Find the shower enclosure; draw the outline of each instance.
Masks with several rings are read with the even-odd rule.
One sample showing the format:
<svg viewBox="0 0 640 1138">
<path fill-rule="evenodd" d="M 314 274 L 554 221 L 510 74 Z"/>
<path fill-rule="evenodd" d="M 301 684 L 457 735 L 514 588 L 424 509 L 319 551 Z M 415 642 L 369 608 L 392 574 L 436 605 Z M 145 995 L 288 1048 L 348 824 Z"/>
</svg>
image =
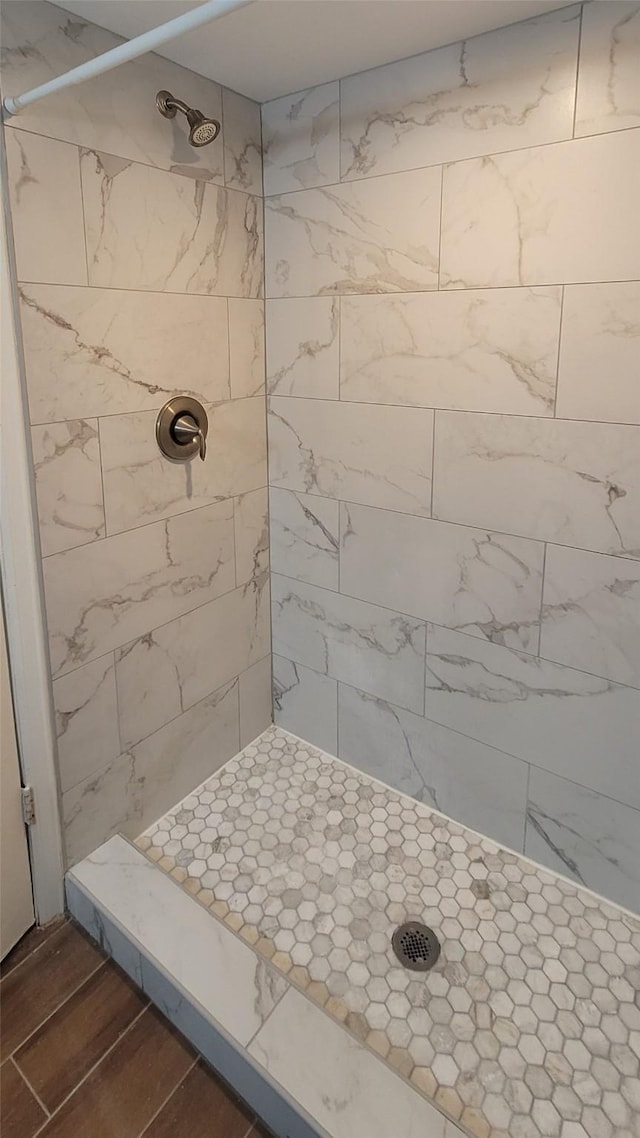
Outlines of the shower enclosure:
<svg viewBox="0 0 640 1138">
<path fill-rule="evenodd" d="M 3 92 L 12 96 L 83 65 L 95 78 L 34 102 L 5 122 L 16 300 L 43 599 L 21 604 L 41 636 L 40 734 L 22 737 L 23 757 L 49 750 L 48 789 L 31 841 L 38 884 L 38 845 L 54 851 L 38 912 L 55 912 L 63 845 L 70 910 L 280 1135 L 388 1138 L 400 1127 L 410 1135 L 632 1138 L 640 1118 L 637 992 L 640 900 L 638 398 L 640 94 L 637 89 L 638 3 L 574 4 L 463 42 L 259 104 L 152 53 L 100 74 L 95 61 L 118 46 L 117 36 L 41 1 L 3 6 Z"/>
</svg>

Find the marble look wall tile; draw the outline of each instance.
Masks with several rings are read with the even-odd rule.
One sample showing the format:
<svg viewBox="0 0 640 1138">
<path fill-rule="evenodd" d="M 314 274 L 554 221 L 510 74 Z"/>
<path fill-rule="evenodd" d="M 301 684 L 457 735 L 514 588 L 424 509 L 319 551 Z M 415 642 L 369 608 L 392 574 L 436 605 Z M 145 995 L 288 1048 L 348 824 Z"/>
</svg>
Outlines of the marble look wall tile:
<svg viewBox="0 0 640 1138">
<path fill-rule="evenodd" d="M 339 370 L 340 298 L 318 297 L 266 301 L 267 327 L 267 389 L 270 394 L 317 398 L 339 398 Z"/>
<path fill-rule="evenodd" d="M 18 280 L 24 281 L 53 282 L 64 284 L 85 284 L 88 278 L 82 217 L 82 206 L 78 152 L 76 148 L 58 141 L 11 128 L 5 131 L 10 201 Z"/>
<path fill-rule="evenodd" d="M 404 1138 L 444 1138 L 446 1119 L 436 1108 L 399 1077 L 375 1055 L 345 1031 L 301 993 L 290 987 L 251 1043 L 248 1053 L 269 1072 L 270 1077 L 286 1086 L 296 1102 L 334 1138 L 387 1138 L 392 1134 L 401 1132 Z"/>
<path fill-rule="evenodd" d="M 431 168 L 271 198 L 265 202 L 265 221 L 268 252 L 265 294 L 270 297 L 305 296 L 333 293 L 361 293 L 415 291 L 437 288 L 441 185 L 440 168 Z"/>
<path fill-rule="evenodd" d="M 229 310 L 229 346 L 231 393 L 233 398 L 242 398 L 263 395 L 265 391 L 265 333 L 264 302 L 260 300 L 231 298 L 228 302 Z"/>
<path fill-rule="evenodd" d="M 256 297 L 262 296 L 262 206 L 259 198 L 208 183 L 200 182 L 92 150 L 81 151 L 81 169 L 88 261 L 89 283 L 95 286 L 233 296 Z"/>
<path fill-rule="evenodd" d="M 580 12 L 579 6 L 573 6 L 347 78 L 341 84 L 342 178 L 356 178 L 423 166 L 570 138 L 572 133 Z"/>
<path fill-rule="evenodd" d="M 414 711 L 422 712 L 424 701 L 423 691 L 425 628 L 424 622 L 329 591 L 274 574 L 272 580 L 273 651 L 277 654 Z"/>
<path fill-rule="evenodd" d="M 100 427 L 107 529 L 110 534 L 183 512 L 263 486 L 266 481 L 266 433 L 264 399 L 253 398 L 206 406 L 209 423 L 207 439 L 207 456 L 203 464 L 197 457 L 185 464 L 171 462 L 159 450 L 155 436 L 156 410 L 100 419 Z"/>
<path fill-rule="evenodd" d="M 628 806 L 538 769 L 531 768 L 525 851 L 526 855 L 581 883 L 636 912 L 640 906 L 640 813 Z"/>
<path fill-rule="evenodd" d="M 575 134 L 579 136 L 621 129 L 640 125 L 640 73 L 638 67 L 638 52 L 640 48 L 640 7 L 636 1 L 613 0 L 613 2 L 585 5 L 583 10 L 576 112 Z"/>
<path fill-rule="evenodd" d="M 553 415 L 560 325 L 561 288 L 477 290 L 365 297 L 344 297 L 341 302 L 341 397 L 348 400 L 518 414 Z"/>
<path fill-rule="evenodd" d="M 289 491 L 272 487 L 270 493 L 270 523 L 272 567 L 274 572 L 280 573 L 330 589 L 337 590 L 339 586 L 339 502 L 314 495 L 298 494 Z"/>
<path fill-rule="evenodd" d="M 229 187 L 262 196 L 262 153 L 260 105 L 252 100 L 228 89 L 223 89 L 223 133 L 225 176 L 225 184 Z"/>
<path fill-rule="evenodd" d="M 273 655 L 273 686 L 274 720 L 280 726 L 332 754 L 337 754 L 338 748 L 337 717 L 337 682 L 332 678 L 279 656 Z"/>
<path fill-rule="evenodd" d="M 154 409 L 179 391 L 206 402 L 230 398 L 226 301 L 216 297 L 168 295 L 110 289 L 62 287 L 55 285 L 25 285 L 20 288 L 20 304 L 31 421 L 37 423 L 75 418 L 78 414 L 87 417 Z"/>
<path fill-rule="evenodd" d="M 121 750 L 118 728 L 116 685 L 113 653 L 91 662 L 56 680 L 53 685 L 58 757 L 61 790 L 65 792 L 102 769 L 119 755 Z"/>
<path fill-rule="evenodd" d="M 262 583 L 269 571 L 269 505 L 267 488 L 264 487 L 236 498 L 234 504 L 235 553 L 236 563 L 236 583 L 240 585 L 253 581 Z"/>
<path fill-rule="evenodd" d="M 515 648 L 536 652 L 538 648 L 544 546 L 537 542 L 417 517 L 342 503 L 341 507 L 340 588 L 343 593 Z"/>
<path fill-rule="evenodd" d="M 357 404 L 353 403 L 272 397 L 270 401 L 269 423 L 270 481 L 274 486 L 424 515 L 430 514 L 431 462 L 433 411 Z"/>
<path fill-rule="evenodd" d="M 269 590 L 266 582 L 254 582 L 232 591 L 174 621 L 157 628 L 126 645 L 116 653 L 116 675 L 118 688 L 120 731 L 123 746 L 127 748 L 190 708 L 214 689 L 234 678 L 265 656 L 269 650 Z"/>
<path fill-rule="evenodd" d="M 557 662 L 586 670 L 615 681 L 640 687 L 640 564 L 636 561 L 550 545 L 546 552 L 544 595 L 541 631 L 541 655 Z"/>
<path fill-rule="evenodd" d="M 114 71 L 92 78 L 91 82 L 72 87 L 21 112 L 20 128 L 90 148 L 99 146 L 107 152 L 211 181 L 223 182 L 222 138 L 199 150 L 191 147 L 181 117 L 169 122 L 160 116 L 155 107 L 155 93 L 162 88 L 175 92 L 191 106 L 200 108 L 206 115 L 221 119 L 221 95 L 219 85 L 154 53 L 148 53 Z M 48 3 L 33 1 L 2 6 L 2 52 L 3 86 L 12 93 L 27 90 L 60 75 L 122 43 L 121 37 Z"/>
<path fill-rule="evenodd" d="M 31 433 L 41 547 L 43 556 L 88 543 L 105 535 L 105 523 L 97 420 L 70 420 L 65 422 L 33 427 Z"/>
<path fill-rule="evenodd" d="M 238 682 L 234 681 L 216 691 L 145 740 L 121 755 L 99 773 L 79 783 L 63 795 L 62 804 L 67 862 L 72 865 L 117 832 L 132 838 L 169 808 L 201 783 L 237 752 L 239 745 Z"/>
<path fill-rule="evenodd" d="M 240 726 L 240 746 L 243 747 L 249 744 L 273 722 L 272 707 L 272 681 L 270 656 L 266 656 L 251 666 L 239 676 Z"/>
<path fill-rule="evenodd" d="M 636 224 L 636 203 L 640 195 L 640 129 L 588 138 L 452 164 L 444 169 L 440 285 L 453 288 L 636 279 L 640 260 L 640 230 Z"/>
<path fill-rule="evenodd" d="M 54 677 L 102 655 L 159 625 L 201 605 L 234 586 L 233 526 L 233 504 L 222 502 L 202 509 L 46 558 L 43 565 L 52 670 Z"/>
<path fill-rule="evenodd" d="M 265 195 L 271 195 L 301 189 L 337 183 L 340 179 L 339 104 L 340 84 L 335 81 L 268 102 L 262 106 Z"/>
<path fill-rule="evenodd" d="M 433 514 L 439 518 L 608 553 L 640 556 L 640 431 L 638 427 L 490 415 L 438 412 L 436 416 Z"/>
<path fill-rule="evenodd" d="M 426 715 L 433 720 L 539 766 L 632 805 L 640 806 L 640 783 L 637 776 L 638 730 L 637 691 L 589 674 L 507 649 L 432 625 L 428 629 Z"/>
<path fill-rule="evenodd" d="M 382 781 L 501 843 L 521 852 L 523 848 L 528 772 L 527 764 L 484 744 L 371 696 L 341 684 L 339 688 L 339 723 L 340 757 Z"/>
<path fill-rule="evenodd" d="M 558 384 L 557 415 L 561 417 L 616 422 L 640 423 L 640 282 L 566 286 L 564 296 Z"/>
</svg>

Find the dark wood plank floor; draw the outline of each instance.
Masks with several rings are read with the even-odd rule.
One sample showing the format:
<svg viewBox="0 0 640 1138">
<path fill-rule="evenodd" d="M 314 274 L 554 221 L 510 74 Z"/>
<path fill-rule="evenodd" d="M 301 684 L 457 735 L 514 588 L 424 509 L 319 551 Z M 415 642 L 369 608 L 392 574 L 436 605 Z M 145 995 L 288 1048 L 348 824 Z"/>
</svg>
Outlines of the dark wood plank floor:
<svg viewBox="0 0 640 1138">
<path fill-rule="evenodd" d="M 257 1119 L 115 965 L 106 959 L 73 923 L 63 919 L 44 930 L 31 929 L 2 964 L 0 984 L 0 1131 L 2 1138 L 184 1138 L 269 1138 Z"/>
</svg>

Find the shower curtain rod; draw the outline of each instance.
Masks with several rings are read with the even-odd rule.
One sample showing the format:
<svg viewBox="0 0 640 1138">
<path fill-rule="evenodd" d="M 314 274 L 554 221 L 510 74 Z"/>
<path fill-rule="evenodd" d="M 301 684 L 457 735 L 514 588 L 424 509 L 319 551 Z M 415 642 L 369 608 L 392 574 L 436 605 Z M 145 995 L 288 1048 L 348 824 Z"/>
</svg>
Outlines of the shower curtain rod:
<svg viewBox="0 0 640 1138">
<path fill-rule="evenodd" d="M 76 85 L 105 72 L 152 50 L 158 46 L 219 17 L 233 10 L 254 2 L 256 0 L 208 0 L 204 4 L 124 43 L 105 53 L 21 95 L 4 97 L 3 106 L 6 115 L 15 116 L 22 110 L 38 100 L 72 85 Z"/>
</svg>

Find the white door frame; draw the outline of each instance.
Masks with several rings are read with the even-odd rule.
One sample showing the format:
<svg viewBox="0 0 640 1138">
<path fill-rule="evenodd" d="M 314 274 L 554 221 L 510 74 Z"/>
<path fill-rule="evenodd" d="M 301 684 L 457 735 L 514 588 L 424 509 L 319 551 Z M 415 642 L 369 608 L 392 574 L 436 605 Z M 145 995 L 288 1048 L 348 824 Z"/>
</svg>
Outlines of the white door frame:
<svg viewBox="0 0 640 1138">
<path fill-rule="evenodd" d="M 4 205 L 0 222 L 1 347 L 0 362 L 0 549 L 7 638 L 23 782 L 34 790 L 36 821 L 28 830 L 36 920 L 43 924 L 64 910 L 64 866 L 58 785 L 56 769 L 56 744 L 41 572 L 41 559 L 37 526 L 21 334 L 17 305 L 15 264 L 9 207 L 7 172 L 3 130 L 0 125 L 0 180 Z"/>
</svg>

